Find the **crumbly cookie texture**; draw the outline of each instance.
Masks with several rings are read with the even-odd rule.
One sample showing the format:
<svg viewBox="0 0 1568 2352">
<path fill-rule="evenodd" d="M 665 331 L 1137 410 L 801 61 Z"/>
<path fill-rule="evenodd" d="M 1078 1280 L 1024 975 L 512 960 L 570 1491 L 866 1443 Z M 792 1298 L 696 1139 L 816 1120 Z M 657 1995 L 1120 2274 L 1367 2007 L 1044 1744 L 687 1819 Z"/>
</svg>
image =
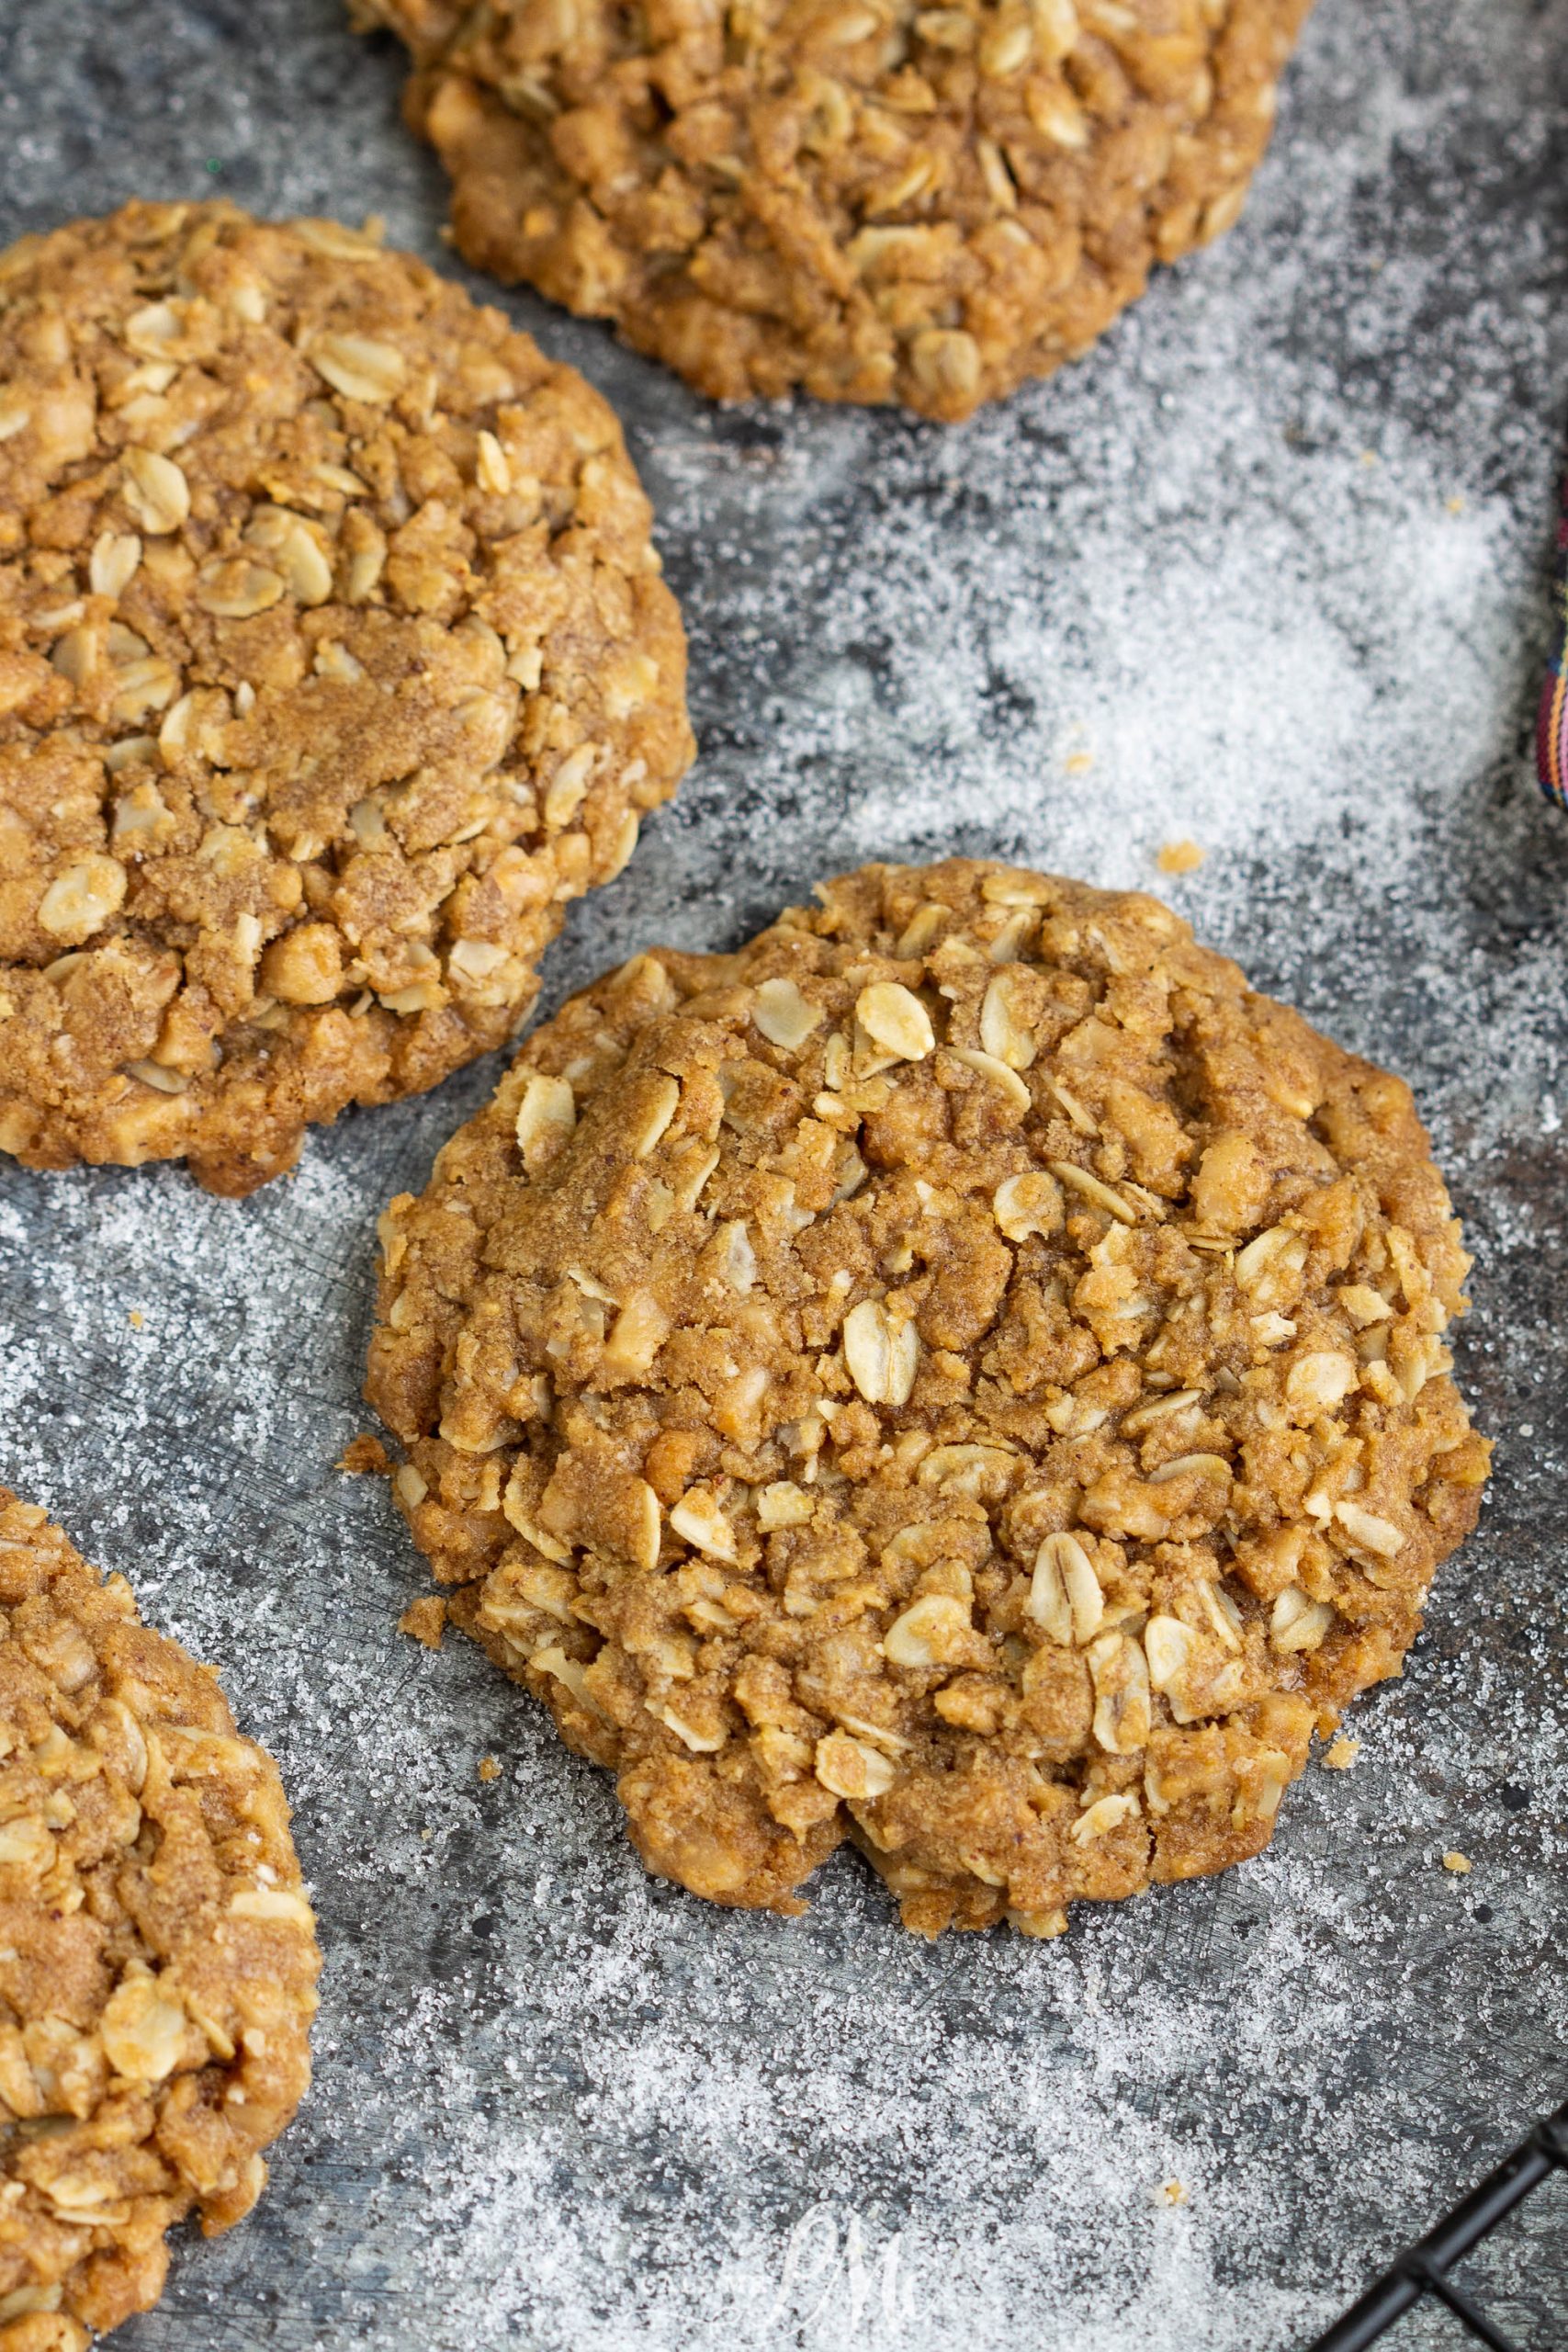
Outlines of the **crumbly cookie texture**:
<svg viewBox="0 0 1568 2352">
<path fill-rule="evenodd" d="M 645 811 L 668 797 L 690 757 L 682 627 L 649 538 L 650 514 L 609 408 L 580 378 L 422 264 L 326 220 L 268 225 L 220 203 L 130 206 L 0 254 L 0 1148 L 36 1168 L 182 1157 L 209 1189 L 243 1194 L 293 1163 L 306 1125 L 425 1088 L 507 1036 L 536 990 L 536 965 L 570 899 L 621 869 Z"/>
<path fill-rule="evenodd" d="M 395 1487 L 457 1621 L 549 1705 L 567 1744 L 610 1768 L 647 1866 L 720 1903 L 795 1910 L 797 1884 L 847 1836 L 862 1846 L 920 1933 L 1009 1919 L 1030 1934 L 1058 1933 L 1068 1904 L 1223 1869 L 1267 1843 L 1283 1791 L 1350 1696 L 1399 1668 L 1436 1566 L 1474 1523 L 1489 1447 L 1471 1430 L 1443 1340 L 1469 1264 L 1406 1086 L 1318 1036 L 1151 899 L 957 860 L 928 869 L 874 866 L 835 881 L 733 956 L 646 954 L 576 999 L 532 1037 L 491 1105 L 445 1146 L 426 1194 L 390 1205 L 368 1394 L 409 1451 Z"/>
<path fill-rule="evenodd" d="M 1274 120 L 1277 83 L 1311 0 L 969 0 L 926 9 L 912 0 L 654 0 L 641 10 L 597 0 L 353 0 L 357 19 L 400 32 L 417 63 L 406 110 L 450 172 L 457 243 L 474 264 L 506 280 L 525 279 L 574 311 L 613 318 L 627 339 L 720 400 L 804 390 L 825 400 L 890 401 L 948 422 L 1083 353 L 1145 286 L 1151 267 L 1217 235 L 1235 220 Z"/>
<path fill-rule="evenodd" d="M 239 1735 L 213 1673 L 142 1623 L 123 1577 L 100 1578 L 40 1510 L 0 1488 L 0 2352 L 83 2352 L 90 2338 L 156 2301 L 168 2267 L 164 2231 L 195 2211 L 210 2235 L 248 2213 L 267 2177 L 262 2152 L 288 2124 L 310 2080 L 308 2036 L 320 1961 L 276 1765 Z"/>
</svg>

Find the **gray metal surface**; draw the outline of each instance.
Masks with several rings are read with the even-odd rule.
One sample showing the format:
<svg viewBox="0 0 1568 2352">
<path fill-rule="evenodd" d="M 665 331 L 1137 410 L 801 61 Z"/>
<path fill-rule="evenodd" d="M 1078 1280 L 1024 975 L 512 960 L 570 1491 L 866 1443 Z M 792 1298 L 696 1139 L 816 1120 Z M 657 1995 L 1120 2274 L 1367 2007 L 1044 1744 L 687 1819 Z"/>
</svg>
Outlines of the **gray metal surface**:
<svg viewBox="0 0 1568 2352">
<path fill-rule="evenodd" d="M 784 2346 L 1017 2345 L 1036 2352 L 1294 2347 L 1564 2091 L 1564 1715 L 1568 823 L 1537 802 L 1526 763 L 1563 393 L 1568 8 L 1547 0 L 1323 0 L 1289 82 L 1277 142 L 1240 230 L 1159 285 L 1085 366 L 955 432 L 813 408 L 718 413 L 590 329 L 519 297 L 508 306 L 621 406 L 690 624 L 701 763 L 616 886 L 577 910 L 547 968 L 547 1001 L 652 938 L 729 944 L 824 872 L 872 854 L 984 849 L 1168 894 L 1258 978 L 1416 1085 L 1479 1257 L 1462 1375 L 1500 1453 L 1482 1533 L 1444 1574 L 1406 1676 L 1357 1710 L 1358 1769 L 1308 1772 L 1267 1856 L 1233 1874 L 1080 1917 L 1063 1942 L 906 1939 L 858 1862 L 840 1857 L 800 1923 L 723 1915 L 641 1876 L 603 1778 L 562 1752 L 530 1702 L 460 1641 L 432 1657 L 392 1630 L 422 1572 L 381 1487 L 331 1467 L 357 1428 L 376 1212 L 489 1089 L 494 1067 L 312 1140 L 299 1175 L 240 1206 L 209 1201 L 173 1171 L 0 1177 L 0 1474 L 55 1510 L 94 1559 L 129 1573 L 150 1616 L 222 1668 L 241 1719 L 281 1757 L 328 1954 L 314 2086 L 256 2215 L 221 2242 L 182 2241 L 164 2304 L 118 2339 L 130 2352 Z M 398 127 L 399 55 L 349 37 L 334 0 L 6 0 L 0 7 L 0 235 L 141 194 L 227 190 L 259 209 L 385 213 L 394 238 L 439 255 L 440 175 Z M 1550 2196 L 1481 2265 L 1530 2345 L 1568 2335 L 1568 2197 Z M 1155 853 L 1180 834 L 1209 853 L 1190 880 L 1160 885 Z M 1407 2347 L 1458 2341 L 1438 2319 L 1404 2331 Z"/>
</svg>

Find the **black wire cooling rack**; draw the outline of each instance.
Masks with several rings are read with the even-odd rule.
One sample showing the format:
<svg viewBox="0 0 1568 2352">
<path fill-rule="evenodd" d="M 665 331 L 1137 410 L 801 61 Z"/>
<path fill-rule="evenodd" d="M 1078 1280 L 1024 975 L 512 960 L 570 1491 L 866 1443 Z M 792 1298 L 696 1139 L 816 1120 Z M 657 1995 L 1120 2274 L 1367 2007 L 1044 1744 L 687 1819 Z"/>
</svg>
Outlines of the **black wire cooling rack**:
<svg viewBox="0 0 1568 2352">
<path fill-rule="evenodd" d="M 1403 2254 L 1342 2318 L 1316 2339 L 1308 2352 L 1364 2352 L 1427 2295 L 1441 2302 L 1461 2321 L 1470 2335 L 1496 2352 L 1527 2352 L 1486 2316 L 1448 2274 L 1517 2206 L 1557 2170 L 1568 2171 L 1568 2107 L 1567 2103 L 1536 2127 L 1527 2139 L 1423 2238 Z M 1541 2346 L 1533 2352 L 1555 2352 L 1555 2346 Z"/>
</svg>

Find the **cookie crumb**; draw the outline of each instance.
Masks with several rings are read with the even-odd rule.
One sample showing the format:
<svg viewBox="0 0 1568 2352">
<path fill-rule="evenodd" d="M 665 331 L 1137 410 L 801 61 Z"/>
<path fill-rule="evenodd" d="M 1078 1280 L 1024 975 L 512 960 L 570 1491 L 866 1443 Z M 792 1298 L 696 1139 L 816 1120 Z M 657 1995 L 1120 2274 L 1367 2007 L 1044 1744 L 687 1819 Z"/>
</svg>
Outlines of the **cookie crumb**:
<svg viewBox="0 0 1568 2352">
<path fill-rule="evenodd" d="M 132 1329 L 139 1331 L 145 1328 L 145 1319 L 141 1311 L 133 1307 L 128 1312 L 128 1320 Z"/>
<path fill-rule="evenodd" d="M 1336 1738 L 1324 1754 L 1321 1760 L 1325 1768 L 1338 1770 L 1348 1770 L 1355 1766 L 1360 1752 L 1360 1741 L 1350 1737 L 1341 1736 Z"/>
<path fill-rule="evenodd" d="M 1089 772 L 1094 766 L 1094 753 L 1089 750 L 1081 749 L 1068 754 L 1064 761 L 1065 772 L 1070 775 L 1077 775 Z"/>
<path fill-rule="evenodd" d="M 426 1594 L 411 1602 L 398 1621 L 399 1630 L 432 1650 L 440 1650 L 446 1614 L 446 1602 L 442 1596 Z"/>
<path fill-rule="evenodd" d="M 352 1476 L 386 1474 L 390 1468 L 389 1458 L 382 1442 L 373 1433 L 362 1432 L 355 1437 L 345 1448 L 336 1465 L 340 1471 Z"/>
<path fill-rule="evenodd" d="M 1172 2178 L 1162 2184 L 1159 2194 L 1166 2203 L 1172 2206 L 1179 2206 L 1188 2201 L 1188 2191 L 1185 2185 L 1178 2178 Z"/>
<path fill-rule="evenodd" d="M 1156 862 L 1160 871 L 1168 876 L 1185 875 L 1197 870 L 1204 861 L 1206 854 L 1201 846 L 1190 839 L 1184 838 L 1162 845 L 1157 854 Z"/>
<path fill-rule="evenodd" d="M 1446 502 L 1446 510 L 1450 515 L 1459 516 L 1466 511 L 1466 502 L 1463 496 L 1455 494 Z"/>
<path fill-rule="evenodd" d="M 490 1783 L 500 1778 L 502 1769 L 497 1759 L 492 1755 L 486 1755 L 479 1759 L 478 1766 L 478 1776 L 481 1782 Z"/>
<path fill-rule="evenodd" d="M 1471 1872 L 1472 1865 L 1469 1858 L 1458 1850 L 1450 1849 L 1442 1855 L 1442 1864 L 1446 1871 L 1457 1875 L 1465 1875 Z"/>
</svg>

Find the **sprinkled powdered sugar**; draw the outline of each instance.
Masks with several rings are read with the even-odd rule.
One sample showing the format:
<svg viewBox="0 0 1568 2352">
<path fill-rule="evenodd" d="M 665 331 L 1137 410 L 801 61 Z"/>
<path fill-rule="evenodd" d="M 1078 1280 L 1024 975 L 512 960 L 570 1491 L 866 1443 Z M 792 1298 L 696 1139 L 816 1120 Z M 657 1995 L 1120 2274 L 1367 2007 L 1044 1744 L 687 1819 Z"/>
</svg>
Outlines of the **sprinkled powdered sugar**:
<svg viewBox="0 0 1568 2352">
<path fill-rule="evenodd" d="M 547 968 L 547 1003 L 651 937 L 729 944 L 824 871 L 956 847 L 1161 890 L 1259 982 L 1416 1085 L 1479 1260 L 1460 1368 L 1481 1425 L 1504 1440 L 1483 1531 L 1445 1571 L 1406 1675 L 1354 1710 L 1355 1770 L 1307 1772 L 1268 1855 L 1236 1872 L 1084 1917 L 1060 1943 L 904 1938 L 849 1857 L 826 1871 L 805 1921 L 722 1915 L 641 1877 L 606 1787 L 467 1644 L 431 1657 L 391 1630 L 423 1577 L 378 1481 L 341 1479 L 368 1322 L 373 1216 L 486 1092 L 493 1067 L 315 1139 L 298 1178 L 239 1207 L 205 1200 L 171 1171 L 0 1182 L 0 1475 L 55 1511 L 96 1561 L 130 1575 L 146 1616 L 221 1665 L 240 1724 L 280 1758 L 327 1951 L 315 2091 L 276 2154 L 267 2199 L 230 2239 L 181 2248 L 164 2305 L 116 2339 L 133 2352 L 291 2347 L 906 2347 L 1019 2340 L 1050 2352 L 1286 2352 L 1561 2094 L 1564 1772 L 1562 1192 L 1568 834 L 1527 781 L 1561 383 L 1567 378 L 1552 46 L 1529 0 L 1461 0 L 1438 23 L 1413 0 L 1322 0 L 1289 82 L 1280 135 L 1240 231 L 1157 288 L 1085 367 L 949 435 L 877 415 L 710 412 L 587 329 L 519 300 L 513 311 L 622 407 L 691 630 L 699 765 L 617 885 L 576 913 Z M 258 0 L 219 49 L 193 6 L 151 34 L 129 6 L 67 4 L 0 38 L 0 117 L 29 226 L 148 187 L 194 188 L 209 154 L 254 209 L 386 212 L 392 239 L 431 250 L 437 176 L 395 128 L 396 53 L 352 41 L 330 1 Z M 1532 2256 L 1487 2256 L 1516 2332 L 1550 2342 L 1568 2319 L 1563 2206 L 1542 2200 Z M 81 60 L 118 30 L 147 67 L 81 171 L 75 125 L 103 122 Z M 1190 837 L 1208 855 L 1189 876 L 1157 875 L 1159 846 Z"/>
</svg>

